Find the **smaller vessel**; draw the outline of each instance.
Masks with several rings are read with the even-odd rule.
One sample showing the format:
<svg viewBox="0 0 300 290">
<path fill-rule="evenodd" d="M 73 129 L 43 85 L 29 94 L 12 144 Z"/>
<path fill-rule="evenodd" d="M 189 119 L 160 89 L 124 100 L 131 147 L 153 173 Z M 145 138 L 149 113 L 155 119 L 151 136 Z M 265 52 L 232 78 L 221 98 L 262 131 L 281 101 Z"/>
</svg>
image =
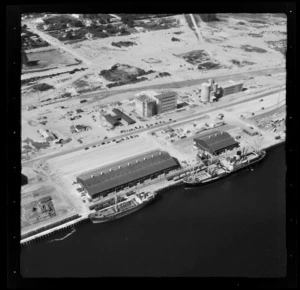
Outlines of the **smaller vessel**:
<svg viewBox="0 0 300 290">
<path fill-rule="evenodd" d="M 101 223 L 113 220 L 127 215 L 136 211 L 145 206 L 152 201 L 153 201 L 156 196 L 157 192 L 143 192 L 139 193 L 135 193 L 128 196 L 127 195 L 122 198 L 115 197 L 115 201 L 114 205 L 109 206 L 99 210 L 89 215 L 90 220 L 94 223 Z M 120 202 L 117 201 L 120 200 Z"/>
</svg>

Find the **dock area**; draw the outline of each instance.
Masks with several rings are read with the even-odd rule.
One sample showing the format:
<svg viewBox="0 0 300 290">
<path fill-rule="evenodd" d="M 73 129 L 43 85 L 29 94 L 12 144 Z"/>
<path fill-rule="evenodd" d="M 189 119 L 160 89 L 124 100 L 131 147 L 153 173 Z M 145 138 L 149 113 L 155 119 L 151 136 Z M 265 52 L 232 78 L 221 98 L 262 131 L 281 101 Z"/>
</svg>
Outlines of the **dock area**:
<svg viewBox="0 0 300 290">
<path fill-rule="evenodd" d="M 94 210 L 90 210 L 81 215 L 77 214 L 61 220 L 51 224 L 45 227 L 38 228 L 29 232 L 25 233 L 21 235 L 21 245 L 26 245 L 34 241 L 54 234 L 75 227 L 79 224 L 89 221 L 88 214 L 95 211 Z M 162 176 L 156 180 L 147 182 L 141 185 L 135 187 L 131 190 L 137 193 L 150 191 L 160 193 L 162 193 L 176 187 L 180 186 L 182 183 L 182 170 L 182 169 L 178 171 L 178 176 L 181 176 L 181 178 L 174 180 L 173 179 L 169 180 Z M 285 140 L 277 140 L 273 139 L 272 142 L 266 142 L 262 145 L 262 149 L 267 150 L 285 143 Z M 118 193 L 118 197 L 120 197 L 130 190 L 124 190 L 124 191 Z M 187 169 L 192 170 L 191 166 L 184 168 Z M 172 174 L 176 177 L 176 172 Z M 112 197 L 108 197 L 106 200 L 110 199 Z M 205 179 L 206 175 L 202 177 Z M 98 203 L 104 202 L 104 200 Z"/>
</svg>

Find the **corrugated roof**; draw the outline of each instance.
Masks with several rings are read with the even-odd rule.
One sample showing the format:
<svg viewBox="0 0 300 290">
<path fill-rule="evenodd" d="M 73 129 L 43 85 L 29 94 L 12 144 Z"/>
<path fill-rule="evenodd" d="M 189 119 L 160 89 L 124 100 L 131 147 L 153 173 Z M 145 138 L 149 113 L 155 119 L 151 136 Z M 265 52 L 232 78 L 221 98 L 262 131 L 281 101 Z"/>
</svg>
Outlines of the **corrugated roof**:
<svg viewBox="0 0 300 290">
<path fill-rule="evenodd" d="M 238 144 L 238 142 L 227 132 L 214 131 L 214 132 L 207 133 L 200 136 L 194 138 L 194 140 L 201 144 L 203 147 L 210 151 L 215 152 L 219 150 L 224 149 L 230 146 Z"/>
<path fill-rule="evenodd" d="M 91 173 L 79 176 L 77 179 L 85 188 L 91 196 L 107 190 L 133 181 L 155 173 L 159 171 L 167 169 L 175 166 L 179 166 L 177 162 L 166 152 L 160 151 L 155 151 L 150 154 L 144 155 L 137 158 L 131 158 L 125 162 L 119 163 L 121 168 L 117 167 L 109 168 L 110 167 L 101 168 Z M 95 177 L 90 177 L 93 175 Z M 101 171 L 103 174 L 101 175 Z"/>
</svg>

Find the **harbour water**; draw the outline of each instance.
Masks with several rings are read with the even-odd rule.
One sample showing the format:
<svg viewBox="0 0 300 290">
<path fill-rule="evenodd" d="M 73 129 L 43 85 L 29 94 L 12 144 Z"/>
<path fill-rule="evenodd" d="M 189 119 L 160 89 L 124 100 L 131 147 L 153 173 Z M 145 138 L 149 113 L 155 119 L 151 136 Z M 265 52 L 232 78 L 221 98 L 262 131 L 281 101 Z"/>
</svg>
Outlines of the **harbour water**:
<svg viewBox="0 0 300 290">
<path fill-rule="evenodd" d="M 216 183 L 204 187 L 185 190 L 183 186 L 161 193 L 153 203 L 129 216 L 111 222 L 99 224 L 85 223 L 79 226 L 73 234 L 64 239 L 49 243 L 49 241 L 65 236 L 65 233 L 52 236 L 21 248 L 21 276 L 26 277 L 92 277 L 115 276 L 168 276 L 227 277 L 284 277 L 286 273 L 285 200 L 285 149 L 282 145 L 268 151 L 265 160 L 252 171 L 246 170 Z"/>
</svg>

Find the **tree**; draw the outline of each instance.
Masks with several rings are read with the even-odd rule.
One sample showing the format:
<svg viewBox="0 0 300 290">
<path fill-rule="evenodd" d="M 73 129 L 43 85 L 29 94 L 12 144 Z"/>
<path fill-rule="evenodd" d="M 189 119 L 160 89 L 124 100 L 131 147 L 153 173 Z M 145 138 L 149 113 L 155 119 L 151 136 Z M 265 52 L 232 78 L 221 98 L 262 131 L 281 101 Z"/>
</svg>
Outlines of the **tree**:
<svg viewBox="0 0 300 290">
<path fill-rule="evenodd" d="M 133 27 L 134 25 L 134 18 L 133 20 L 132 16 L 128 15 L 123 15 L 121 18 L 122 22 L 130 27 Z"/>
<path fill-rule="evenodd" d="M 126 34 L 127 32 L 126 28 L 124 27 L 122 27 L 120 31 L 122 35 L 123 34 Z"/>
<path fill-rule="evenodd" d="M 66 35 L 66 38 L 69 39 L 73 39 L 73 36 L 71 31 L 68 31 Z"/>
<path fill-rule="evenodd" d="M 78 20 L 74 22 L 74 27 L 83 27 L 83 23 L 79 20 Z"/>
</svg>

